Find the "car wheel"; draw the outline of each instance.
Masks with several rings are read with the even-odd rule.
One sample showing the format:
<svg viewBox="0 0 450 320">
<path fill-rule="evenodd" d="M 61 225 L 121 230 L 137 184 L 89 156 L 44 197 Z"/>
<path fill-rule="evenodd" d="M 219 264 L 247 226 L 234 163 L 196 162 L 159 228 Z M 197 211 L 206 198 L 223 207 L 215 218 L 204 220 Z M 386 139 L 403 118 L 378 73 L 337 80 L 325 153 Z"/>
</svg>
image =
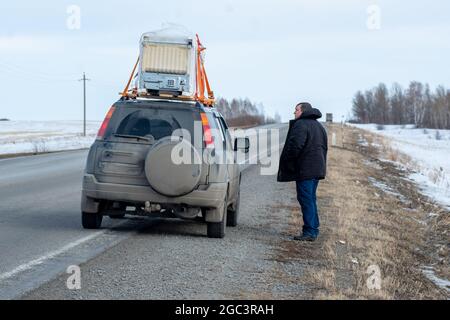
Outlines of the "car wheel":
<svg viewBox="0 0 450 320">
<path fill-rule="evenodd" d="M 233 209 L 228 209 L 227 212 L 227 226 L 233 227 L 237 226 L 239 213 L 240 201 L 240 191 L 238 191 L 236 202 Z"/>
<path fill-rule="evenodd" d="M 225 236 L 225 232 L 227 217 L 227 209 L 226 200 L 222 208 L 224 208 L 223 217 L 221 222 L 208 222 L 207 225 L 207 236 L 210 238 L 222 238 Z"/>
<path fill-rule="evenodd" d="M 88 229 L 99 229 L 101 225 L 103 216 L 100 214 L 96 213 L 92 213 L 82 212 L 82 224 L 83 228 Z"/>
</svg>

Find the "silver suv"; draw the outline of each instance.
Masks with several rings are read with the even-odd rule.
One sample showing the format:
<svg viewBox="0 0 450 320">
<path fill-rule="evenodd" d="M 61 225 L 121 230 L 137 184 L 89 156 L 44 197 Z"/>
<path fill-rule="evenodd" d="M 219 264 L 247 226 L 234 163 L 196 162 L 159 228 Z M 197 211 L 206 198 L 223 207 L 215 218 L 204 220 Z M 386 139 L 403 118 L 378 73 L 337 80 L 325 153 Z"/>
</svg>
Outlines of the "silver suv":
<svg viewBox="0 0 450 320">
<path fill-rule="evenodd" d="M 247 153 L 249 149 L 249 138 L 237 138 L 232 141 L 226 122 L 219 112 L 213 107 L 207 107 L 198 102 L 160 99 L 135 99 L 133 100 L 120 100 L 111 107 L 99 131 L 97 139 L 91 147 L 88 156 L 82 186 L 82 197 L 81 206 L 83 227 L 90 229 L 100 228 L 103 216 L 107 215 L 111 218 L 122 218 L 126 214 L 189 219 L 201 219 L 207 223 L 207 236 L 213 238 L 224 238 L 225 226 L 236 226 L 239 212 L 240 188 L 241 176 L 239 166 L 235 161 L 237 152 Z M 234 155 L 230 157 L 219 157 L 218 154 Z"/>
</svg>

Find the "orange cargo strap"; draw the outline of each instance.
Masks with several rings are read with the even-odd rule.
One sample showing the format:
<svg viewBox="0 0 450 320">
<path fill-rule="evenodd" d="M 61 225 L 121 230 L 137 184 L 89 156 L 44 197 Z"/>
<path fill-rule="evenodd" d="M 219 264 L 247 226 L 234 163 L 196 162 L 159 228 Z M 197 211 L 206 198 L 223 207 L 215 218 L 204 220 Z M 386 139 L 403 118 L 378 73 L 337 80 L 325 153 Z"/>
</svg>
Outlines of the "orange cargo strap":
<svg viewBox="0 0 450 320">
<path fill-rule="evenodd" d="M 213 105 L 215 100 L 213 91 L 211 90 L 207 75 L 205 69 L 204 64 L 201 57 L 201 52 L 206 49 L 201 43 L 199 39 L 198 34 L 196 34 L 197 42 L 197 61 L 196 68 L 197 66 L 196 74 L 197 78 L 196 85 L 195 99 L 209 106 Z M 208 98 L 205 97 L 205 85 L 207 90 Z"/>
<path fill-rule="evenodd" d="M 122 97 L 128 97 L 128 93 L 129 87 L 133 78 L 134 75 L 139 62 L 139 56 L 134 67 L 131 74 L 127 84 L 123 92 L 122 93 Z"/>
</svg>

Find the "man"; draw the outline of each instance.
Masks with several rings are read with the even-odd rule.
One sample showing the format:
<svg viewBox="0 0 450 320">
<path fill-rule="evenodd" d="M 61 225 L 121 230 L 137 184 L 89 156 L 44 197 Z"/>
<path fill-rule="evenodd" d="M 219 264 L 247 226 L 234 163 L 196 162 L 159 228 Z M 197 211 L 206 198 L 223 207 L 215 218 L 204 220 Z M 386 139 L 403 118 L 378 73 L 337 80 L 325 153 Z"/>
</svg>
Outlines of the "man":
<svg viewBox="0 0 450 320">
<path fill-rule="evenodd" d="M 307 241 L 315 241 L 319 234 L 319 219 L 317 210 L 316 195 L 319 180 L 324 179 L 326 174 L 327 136 L 325 129 L 317 120 L 323 116 L 318 109 L 312 108 L 311 104 L 305 102 L 301 102 L 295 108 L 295 119 L 290 121 L 286 142 L 280 158 L 280 162 L 277 181 L 281 182 L 296 181 L 297 197 L 302 211 L 304 224 L 302 230 L 302 234 L 294 237 L 294 240 Z"/>
</svg>

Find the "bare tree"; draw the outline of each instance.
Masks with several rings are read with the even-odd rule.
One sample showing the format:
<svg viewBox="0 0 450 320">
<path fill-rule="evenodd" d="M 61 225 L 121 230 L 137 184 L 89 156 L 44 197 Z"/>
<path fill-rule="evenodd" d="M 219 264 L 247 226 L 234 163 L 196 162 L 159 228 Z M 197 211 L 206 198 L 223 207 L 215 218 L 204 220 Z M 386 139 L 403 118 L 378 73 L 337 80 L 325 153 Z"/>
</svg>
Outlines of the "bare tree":
<svg viewBox="0 0 450 320">
<path fill-rule="evenodd" d="M 403 90 L 399 84 L 398 83 L 394 83 L 391 90 L 391 96 L 390 100 L 391 108 L 391 122 L 394 124 L 404 124 L 406 119 L 405 100 Z"/>
<path fill-rule="evenodd" d="M 368 123 L 369 121 L 369 114 L 368 105 L 365 97 L 362 93 L 361 91 L 358 91 L 353 99 L 353 105 L 352 109 L 353 115 L 355 118 L 355 120 L 361 123 Z"/>
<path fill-rule="evenodd" d="M 248 99 L 233 98 L 231 102 L 224 98 L 218 98 L 216 101 L 215 106 L 226 119 L 230 126 L 250 126 L 263 124 L 267 121 L 275 122 L 274 118 L 268 117 L 266 118 L 264 114 L 264 106 L 261 104 L 256 104 L 252 102 Z"/>
<path fill-rule="evenodd" d="M 417 126 L 421 123 L 423 116 L 424 111 L 423 96 L 424 95 L 423 91 L 423 84 L 416 81 L 411 82 L 407 91 L 407 103 L 412 110 L 413 119 L 413 123 Z"/>
<path fill-rule="evenodd" d="M 372 123 L 377 121 L 376 116 L 376 112 L 374 102 L 374 96 L 372 91 L 368 90 L 365 93 L 365 99 L 367 106 L 366 104 L 367 116 L 368 122 Z"/>
<path fill-rule="evenodd" d="M 377 121 L 375 122 L 383 124 L 388 124 L 390 121 L 390 116 L 389 95 L 388 90 L 385 84 L 381 83 L 375 88 L 374 93 L 374 106 L 376 110 Z"/>
<path fill-rule="evenodd" d="M 278 111 L 276 111 L 274 117 L 275 123 L 281 123 L 282 121 L 280 114 L 279 115 Z"/>
<path fill-rule="evenodd" d="M 383 83 L 372 89 L 364 92 L 358 91 L 353 98 L 352 111 L 354 120 L 363 123 L 394 124 L 414 124 L 418 127 L 427 128 L 446 129 L 450 129 L 450 90 L 445 89 L 443 86 L 438 86 L 433 93 L 428 84 L 423 84 L 413 80 L 405 91 L 399 84 L 394 83 L 389 92 Z"/>
</svg>

